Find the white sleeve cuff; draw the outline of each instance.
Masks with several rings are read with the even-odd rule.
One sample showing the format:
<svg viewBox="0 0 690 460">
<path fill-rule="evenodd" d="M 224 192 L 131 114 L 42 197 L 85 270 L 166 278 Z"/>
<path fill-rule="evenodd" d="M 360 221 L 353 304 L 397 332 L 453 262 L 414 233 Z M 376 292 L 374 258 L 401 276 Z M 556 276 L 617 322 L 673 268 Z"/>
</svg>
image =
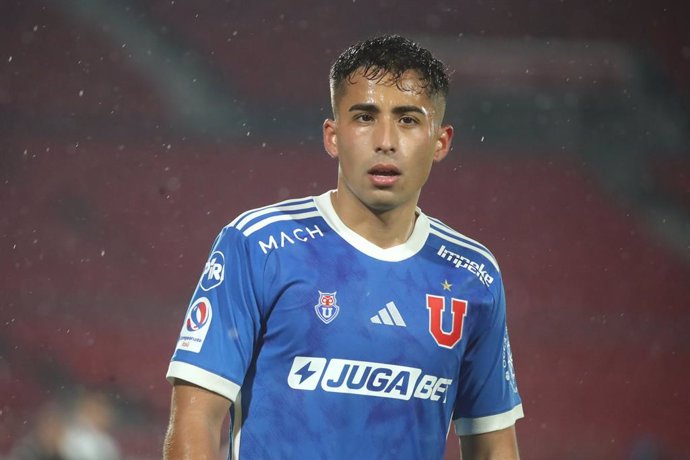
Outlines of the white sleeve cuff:
<svg viewBox="0 0 690 460">
<path fill-rule="evenodd" d="M 489 416 L 474 418 L 461 418 L 454 420 L 456 432 L 458 436 L 479 434 L 503 429 L 514 425 L 516 421 L 524 416 L 522 405 L 520 404 L 506 412 Z"/>
<path fill-rule="evenodd" d="M 240 390 L 240 386 L 233 382 L 218 375 L 196 366 L 188 363 L 177 361 L 172 361 L 169 366 L 166 376 L 167 380 L 172 384 L 176 378 L 192 383 L 201 387 L 219 394 L 227 398 L 233 402 L 235 401 Z"/>
</svg>

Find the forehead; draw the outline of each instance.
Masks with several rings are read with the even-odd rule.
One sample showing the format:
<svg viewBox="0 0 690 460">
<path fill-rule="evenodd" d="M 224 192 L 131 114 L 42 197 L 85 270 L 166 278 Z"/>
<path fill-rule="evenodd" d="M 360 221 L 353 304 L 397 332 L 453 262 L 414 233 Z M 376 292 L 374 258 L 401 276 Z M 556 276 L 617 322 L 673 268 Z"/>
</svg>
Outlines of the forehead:
<svg viewBox="0 0 690 460">
<path fill-rule="evenodd" d="M 338 93 L 334 95 L 336 99 L 357 102 L 382 103 L 403 100 L 407 103 L 414 103 L 418 105 L 432 105 L 433 99 L 429 97 L 425 83 L 415 71 L 409 70 L 405 72 L 397 78 L 389 73 L 378 72 L 370 72 L 366 74 L 361 70 L 359 70 L 343 81 Z"/>
</svg>

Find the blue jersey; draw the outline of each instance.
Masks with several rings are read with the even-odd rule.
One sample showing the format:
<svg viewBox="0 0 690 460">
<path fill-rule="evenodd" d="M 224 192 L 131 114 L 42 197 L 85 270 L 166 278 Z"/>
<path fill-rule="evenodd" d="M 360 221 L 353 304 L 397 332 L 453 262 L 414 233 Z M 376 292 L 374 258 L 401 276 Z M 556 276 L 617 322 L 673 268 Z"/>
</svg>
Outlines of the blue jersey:
<svg viewBox="0 0 690 460">
<path fill-rule="evenodd" d="M 169 380 L 184 379 L 231 399 L 231 459 L 279 458 L 292 459 L 442 459 L 451 420 L 460 435 L 481 433 L 510 427 L 523 413 L 515 378 L 506 324 L 504 291 L 498 265 L 488 249 L 419 211 L 411 237 L 403 244 L 384 250 L 353 232 L 337 217 L 328 194 L 284 202 L 244 213 L 224 228 L 216 240 L 189 307 L 167 375 Z"/>
</svg>

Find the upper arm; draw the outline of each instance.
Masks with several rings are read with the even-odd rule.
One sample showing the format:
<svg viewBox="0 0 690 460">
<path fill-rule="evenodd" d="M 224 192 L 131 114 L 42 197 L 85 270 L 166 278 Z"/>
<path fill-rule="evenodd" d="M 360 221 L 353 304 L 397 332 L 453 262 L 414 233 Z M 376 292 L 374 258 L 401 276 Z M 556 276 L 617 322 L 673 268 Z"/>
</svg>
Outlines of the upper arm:
<svg viewBox="0 0 690 460">
<path fill-rule="evenodd" d="M 474 435 L 461 436 L 461 451 L 463 460 L 515 460 L 519 459 L 515 427 L 514 425 L 507 428 L 495 431 Z"/>
<path fill-rule="evenodd" d="M 245 236 L 234 228 L 224 228 L 216 240 L 184 318 L 175 350 L 166 376 L 171 382 L 177 379 L 193 383 L 219 394 L 231 400 L 236 400 L 253 356 L 254 348 L 259 333 L 262 320 L 260 294 L 254 286 L 260 277 Z"/>
<path fill-rule="evenodd" d="M 246 239 L 238 230 L 225 227 L 215 242 L 187 311 L 167 375 L 173 386 L 169 426 L 164 447 L 166 459 L 217 459 L 222 425 L 233 401 L 237 400 L 247 369 L 252 358 L 261 320 L 260 303 L 253 285 L 256 278 Z"/>
<path fill-rule="evenodd" d="M 165 445 L 165 459 L 191 459 L 216 458 L 220 447 L 220 434 L 223 422 L 232 402 L 228 399 L 218 394 L 193 384 L 177 379 L 173 387 L 171 406 L 170 419 Z"/>
<path fill-rule="evenodd" d="M 512 426 L 523 414 L 521 400 L 516 383 L 510 344 L 506 322 L 505 302 L 500 276 L 497 275 L 492 290 L 493 298 L 473 305 L 474 311 L 467 314 L 473 316 L 467 345 L 462 358 L 453 417 L 458 435 L 473 435 L 499 431 Z"/>
</svg>

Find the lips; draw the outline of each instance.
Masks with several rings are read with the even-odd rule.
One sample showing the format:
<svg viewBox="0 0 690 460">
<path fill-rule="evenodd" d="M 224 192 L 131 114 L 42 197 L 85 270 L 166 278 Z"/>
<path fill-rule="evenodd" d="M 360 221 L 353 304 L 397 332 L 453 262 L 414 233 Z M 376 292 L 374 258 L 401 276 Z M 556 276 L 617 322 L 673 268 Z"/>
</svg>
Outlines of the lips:
<svg viewBox="0 0 690 460">
<path fill-rule="evenodd" d="M 401 174 L 398 168 L 392 165 L 378 164 L 368 170 L 368 174 L 372 175 L 389 176 L 398 176 Z"/>
<path fill-rule="evenodd" d="M 374 185 L 379 186 L 389 186 L 393 184 L 397 181 L 401 174 L 400 170 L 393 165 L 381 164 L 377 164 L 368 170 L 367 172 Z"/>
</svg>

